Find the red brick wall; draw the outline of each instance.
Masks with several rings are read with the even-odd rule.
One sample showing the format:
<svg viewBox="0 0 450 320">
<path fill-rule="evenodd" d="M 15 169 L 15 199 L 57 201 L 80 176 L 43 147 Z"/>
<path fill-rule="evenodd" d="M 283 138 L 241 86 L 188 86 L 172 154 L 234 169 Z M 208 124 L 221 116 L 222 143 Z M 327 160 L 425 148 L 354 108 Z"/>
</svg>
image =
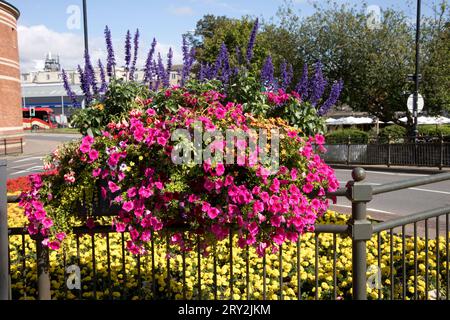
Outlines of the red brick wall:
<svg viewBox="0 0 450 320">
<path fill-rule="evenodd" d="M 23 132 L 22 127 L 21 94 L 19 58 L 17 34 L 17 19 L 19 14 L 15 9 L 6 2 L 0 0 L 0 138 L 11 136 L 21 136 Z"/>
</svg>

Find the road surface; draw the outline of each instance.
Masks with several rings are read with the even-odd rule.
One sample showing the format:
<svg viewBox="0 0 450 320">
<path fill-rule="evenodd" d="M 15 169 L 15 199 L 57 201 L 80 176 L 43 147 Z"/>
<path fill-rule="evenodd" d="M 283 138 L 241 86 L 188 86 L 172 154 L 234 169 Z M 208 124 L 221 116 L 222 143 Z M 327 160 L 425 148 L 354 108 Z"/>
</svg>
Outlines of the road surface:
<svg viewBox="0 0 450 320">
<path fill-rule="evenodd" d="M 14 178 L 40 172 L 43 170 L 43 158 L 49 154 L 54 150 L 62 143 L 81 137 L 79 135 L 65 134 L 56 134 L 34 133 L 26 133 L 25 138 L 24 153 L 19 156 L 12 156 L 6 157 L 8 163 L 7 172 L 8 178 Z"/>
<path fill-rule="evenodd" d="M 377 219 L 386 220 L 396 216 L 403 216 L 418 212 L 441 207 L 450 206 L 450 181 L 446 181 L 427 185 L 378 195 L 375 195 L 372 201 L 367 204 L 368 211 L 371 216 Z M 367 171 L 365 182 L 374 185 L 378 185 L 398 181 L 427 176 L 426 174 L 416 174 L 389 172 Z M 337 211 L 351 212 L 351 204 L 345 197 L 339 197 L 337 203 L 334 207 Z M 351 170 L 339 169 L 335 173 L 343 188 L 347 181 L 351 179 Z"/>
</svg>

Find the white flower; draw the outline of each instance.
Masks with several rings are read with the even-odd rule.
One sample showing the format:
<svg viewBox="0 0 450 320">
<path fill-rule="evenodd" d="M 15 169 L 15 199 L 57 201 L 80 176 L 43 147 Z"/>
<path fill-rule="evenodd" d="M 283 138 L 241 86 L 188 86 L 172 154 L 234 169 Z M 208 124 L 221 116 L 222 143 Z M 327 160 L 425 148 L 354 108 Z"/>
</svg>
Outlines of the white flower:
<svg viewBox="0 0 450 320">
<path fill-rule="evenodd" d="M 128 166 L 124 163 L 123 162 L 120 166 L 119 170 L 123 172 L 127 170 L 128 168 Z"/>
</svg>

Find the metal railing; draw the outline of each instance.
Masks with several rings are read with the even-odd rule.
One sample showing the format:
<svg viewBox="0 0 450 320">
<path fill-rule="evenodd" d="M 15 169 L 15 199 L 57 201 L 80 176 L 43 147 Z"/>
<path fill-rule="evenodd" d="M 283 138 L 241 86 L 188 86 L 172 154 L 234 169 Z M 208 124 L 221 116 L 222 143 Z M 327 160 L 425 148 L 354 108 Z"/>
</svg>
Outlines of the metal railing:
<svg viewBox="0 0 450 320">
<path fill-rule="evenodd" d="M 377 186 L 364 183 L 365 171 L 358 167 L 352 171 L 352 179 L 346 187 L 327 195 L 329 198 L 346 197 L 352 202 L 352 216 L 345 224 L 335 221 L 326 225 L 318 224 L 313 232 L 303 235 L 296 243 L 285 245 L 275 254 L 268 253 L 262 257 L 256 256 L 251 248 L 239 249 L 232 229 L 223 244 L 214 245 L 210 256 L 204 256 L 199 245 L 191 252 L 172 252 L 168 234 L 166 238 L 158 241 L 152 237 L 149 255 L 133 257 L 125 251 L 128 234 L 118 234 L 109 226 L 98 226 L 92 229 L 86 227 L 73 229 L 75 237 L 73 246 L 58 253 L 52 252 L 53 262 L 49 262 L 49 254 L 39 241 L 31 240 L 23 228 L 6 228 L 6 192 L 4 184 L 0 183 L 1 208 L 0 233 L 0 299 L 11 298 L 10 288 L 11 264 L 20 265 L 15 269 L 16 277 L 32 287 L 37 284 L 38 299 L 51 299 L 51 291 L 59 298 L 68 298 L 74 291 L 78 299 L 101 299 L 160 298 L 232 299 L 237 291 L 238 297 L 250 299 L 324 299 L 343 299 L 352 298 L 358 300 L 373 299 L 450 299 L 449 280 L 449 222 L 450 206 L 417 213 L 383 222 L 373 222 L 367 216 L 367 204 L 376 195 L 431 183 L 450 180 L 450 173 L 441 174 Z M 67 288 L 67 265 L 77 265 L 81 270 L 79 289 Z M 30 270 L 25 261 L 27 257 L 37 260 L 37 276 L 31 278 L 27 276 Z M 5 164 L 0 163 L 0 178 L 5 177 Z M 21 254 L 8 264 L 13 250 Z M 369 272 L 375 268 L 375 283 L 368 281 L 373 277 Z M 50 279 L 62 284 L 63 289 L 56 287 Z M 15 245 L 10 247 L 13 236 L 19 239 Z M 17 198 L 9 197 L 7 202 L 16 202 Z M 430 228 L 429 223 L 432 218 L 435 224 Z M 34 241 L 36 249 L 30 246 Z M 346 253 L 351 252 L 351 258 Z"/>
<path fill-rule="evenodd" d="M 0 139 L 0 155 L 23 154 L 23 138 L 2 138 L 4 139 Z"/>
<path fill-rule="evenodd" d="M 372 165 L 401 166 L 413 166 L 436 167 L 440 169 L 444 167 L 450 167 L 450 144 L 442 139 L 438 142 L 418 143 L 382 143 L 364 144 L 360 143 L 334 144 L 325 145 L 327 151 L 323 156 L 324 160 L 329 163 L 340 164 Z"/>
</svg>

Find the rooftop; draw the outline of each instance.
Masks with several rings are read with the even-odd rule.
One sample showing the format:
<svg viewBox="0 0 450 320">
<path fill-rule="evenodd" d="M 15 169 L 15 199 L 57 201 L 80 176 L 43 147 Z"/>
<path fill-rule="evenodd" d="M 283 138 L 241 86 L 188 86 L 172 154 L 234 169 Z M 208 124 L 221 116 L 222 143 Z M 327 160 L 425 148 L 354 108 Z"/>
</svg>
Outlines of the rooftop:
<svg viewBox="0 0 450 320">
<path fill-rule="evenodd" d="M 67 96 L 66 89 L 65 91 L 64 87 L 62 83 L 60 84 L 25 84 L 21 86 L 22 92 L 22 97 L 46 97 L 63 96 Z M 76 95 L 82 95 L 82 89 L 78 86 L 71 86 L 72 89 Z"/>
</svg>

